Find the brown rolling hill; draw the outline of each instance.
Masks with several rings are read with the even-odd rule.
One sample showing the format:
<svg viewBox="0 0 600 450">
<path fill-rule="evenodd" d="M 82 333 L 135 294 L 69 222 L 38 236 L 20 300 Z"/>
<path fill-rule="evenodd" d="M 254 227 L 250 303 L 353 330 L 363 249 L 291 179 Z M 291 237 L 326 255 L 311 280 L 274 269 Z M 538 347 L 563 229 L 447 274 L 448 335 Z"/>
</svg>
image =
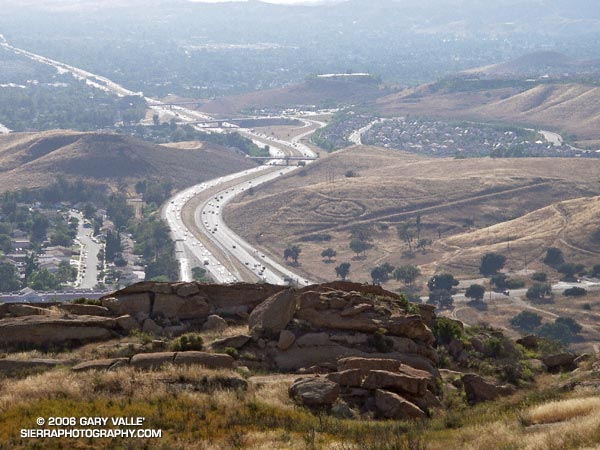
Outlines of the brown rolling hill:
<svg viewBox="0 0 600 450">
<path fill-rule="evenodd" d="M 211 144 L 198 144 L 187 148 L 179 148 L 155 145 L 130 137 L 117 134 L 81 132 L 59 130 L 39 133 L 18 133 L 0 136 L 0 191 L 42 187 L 50 184 L 60 176 L 69 179 L 79 179 L 89 182 L 105 183 L 114 186 L 118 184 L 132 184 L 139 180 L 153 179 L 168 181 L 179 188 L 222 175 L 255 166 L 244 156 L 229 149 Z"/>
<path fill-rule="evenodd" d="M 540 261 L 545 254 L 547 248 L 551 246 L 561 248 L 567 261 L 575 260 L 588 266 L 595 264 L 600 260 L 600 241 L 597 234 L 600 225 L 600 197 L 596 196 L 558 202 L 527 214 L 514 220 L 504 222 L 485 228 L 456 235 L 439 241 L 432 249 L 440 254 L 437 264 L 451 270 L 469 270 L 476 274 L 482 254 L 489 252 L 501 253 L 509 257 L 509 269 L 518 270 Z"/>
<path fill-rule="evenodd" d="M 301 269 L 317 279 L 334 277 L 333 265 L 323 262 L 319 252 L 330 246 L 338 252 L 337 262 L 352 261 L 354 280 L 367 282 L 370 270 L 382 261 L 396 265 L 409 262 L 427 265 L 445 256 L 452 248 L 435 246 L 441 239 L 513 220 L 560 201 L 599 195 L 600 160 L 544 158 L 502 159 L 430 159 L 400 152 L 371 147 L 356 146 L 335 153 L 297 173 L 282 178 L 250 195 L 246 194 L 225 210 L 226 219 L 236 231 L 274 255 L 280 256 L 288 243 L 302 244 Z M 414 222 L 417 215 L 421 216 L 423 227 L 421 238 L 430 239 L 434 245 L 410 260 L 404 255 L 409 247 L 397 236 L 396 225 L 402 222 Z M 348 247 L 351 226 L 357 224 L 372 225 L 374 249 L 368 252 L 366 259 L 355 257 Z M 328 242 L 317 242 L 318 235 L 327 235 Z M 345 172 L 353 170 L 359 176 L 347 178 Z"/>
<path fill-rule="evenodd" d="M 584 60 L 574 58 L 559 52 L 551 51 L 538 51 L 496 64 L 471 69 L 461 72 L 461 74 L 482 76 L 490 78 L 507 77 L 533 77 L 549 75 L 563 76 L 567 74 L 573 75 L 575 73 L 583 74 L 596 73 L 600 70 L 599 60 Z"/>
<path fill-rule="evenodd" d="M 532 83 L 530 88 L 514 87 L 504 87 L 496 89 L 452 90 L 436 89 L 433 85 L 423 86 L 417 89 L 394 94 L 378 99 L 375 106 L 382 113 L 388 115 L 402 115 L 411 114 L 425 116 L 459 119 L 503 122 L 512 124 L 518 123 L 547 128 L 575 136 L 580 145 L 593 144 L 600 139 L 600 88 L 578 83 L 548 83 L 538 84 Z"/>
<path fill-rule="evenodd" d="M 314 105 L 320 107 L 330 107 L 342 104 L 361 103 L 372 100 L 387 93 L 380 88 L 377 80 L 369 76 L 352 76 L 350 77 L 334 77 L 326 78 L 316 77 L 310 78 L 301 83 L 282 88 L 258 91 L 245 94 L 217 99 L 203 105 L 200 110 L 209 114 L 222 116 L 236 114 L 242 111 L 277 108 L 285 109 L 300 106 L 307 106 Z"/>
</svg>

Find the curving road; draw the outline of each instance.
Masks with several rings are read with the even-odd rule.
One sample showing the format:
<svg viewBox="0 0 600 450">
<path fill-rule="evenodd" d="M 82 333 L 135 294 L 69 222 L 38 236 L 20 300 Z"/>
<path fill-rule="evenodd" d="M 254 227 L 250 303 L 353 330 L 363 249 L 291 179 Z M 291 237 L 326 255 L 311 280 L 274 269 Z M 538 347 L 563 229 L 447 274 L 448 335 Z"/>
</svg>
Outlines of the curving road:
<svg viewBox="0 0 600 450">
<path fill-rule="evenodd" d="M 299 166 L 273 167 L 279 157 L 290 155 L 313 157 L 317 156 L 311 149 L 299 141 L 315 130 L 311 129 L 295 136 L 290 142 L 262 135 L 251 130 L 239 130 L 255 142 L 269 144 L 274 159 L 264 166 L 226 176 L 193 186 L 178 193 L 167 201 L 161 210 L 161 216 L 169 225 L 176 249 L 176 255 L 180 265 L 180 276 L 182 280 L 191 280 L 193 267 L 198 265 L 205 268 L 217 282 L 254 281 L 262 280 L 278 284 L 285 284 L 292 281 L 301 284 L 310 284 L 309 280 L 304 279 L 275 261 L 265 256 L 230 230 L 222 221 L 221 208 L 236 195 L 251 185 L 256 186 L 286 174 Z M 0 46 L 38 62 L 54 67 L 60 73 L 69 73 L 93 87 L 119 96 L 144 95 L 125 88 L 107 78 L 61 62 L 12 46 L 0 34 Z M 180 106 L 170 106 L 156 99 L 144 97 L 151 109 L 175 116 L 179 121 L 191 123 L 201 120 L 215 120 L 208 115 Z M 197 197 L 212 196 L 216 189 L 215 199 L 209 201 L 205 199 L 195 215 L 194 223 L 186 223 L 182 217 L 183 207 Z M 325 126 L 323 122 L 297 117 L 305 124 L 304 128 Z"/>
<path fill-rule="evenodd" d="M 253 188 L 296 170 L 300 166 L 273 166 L 281 161 L 277 159 L 287 155 L 313 157 L 317 156 L 309 147 L 301 143 L 301 139 L 314 132 L 315 127 L 324 126 L 321 122 L 300 118 L 305 123 L 303 128 L 311 128 L 296 135 L 288 142 L 248 130 L 239 130 L 242 134 L 251 139 L 258 145 L 268 144 L 273 158 L 267 165 L 244 171 L 194 186 L 178 193 L 169 200 L 167 206 L 163 208 L 163 217 L 171 228 L 177 247 L 177 256 L 180 263 L 180 279 L 185 280 L 192 280 L 191 267 L 200 266 L 207 270 L 215 281 L 225 283 L 240 281 L 262 281 L 274 284 L 288 284 L 309 285 L 311 281 L 298 275 L 252 246 L 231 230 L 225 223 L 222 217 L 223 208 L 235 197 L 248 189 Z M 193 221 L 186 221 L 185 209 L 193 209 Z"/>
</svg>

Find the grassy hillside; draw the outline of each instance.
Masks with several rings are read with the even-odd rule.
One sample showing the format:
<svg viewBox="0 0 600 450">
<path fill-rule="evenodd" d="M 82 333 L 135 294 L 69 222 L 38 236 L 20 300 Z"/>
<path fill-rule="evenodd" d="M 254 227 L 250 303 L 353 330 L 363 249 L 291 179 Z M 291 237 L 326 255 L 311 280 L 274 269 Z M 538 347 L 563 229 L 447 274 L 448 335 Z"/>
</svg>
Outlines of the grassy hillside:
<svg viewBox="0 0 600 450">
<path fill-rule="evenodd" d="M 83 179 L 89 182 L 100 182 L 115 186 L 120 183 L 131 184 L 139 180 L 154 179 L 172 182 L 175 187 L 182 187 L 238 170 L 242 170 L 253 166 L 244 156 L 225 148 L 211 144 L 197 144 L 189 148 L 182 148 L 153 145 L 131 137 L 114 134 L 73 132 L 60 130 L 40 133 L 16 133 L 0 137 L 0 191 L 40 187 L 51 184 L 59 176 L 69 179 Z"/>
<path fill-rule="evenodd" d="M 428 265 L 447 257 L 438 241 L 471 230 L 481 229 L 512 220 L 560 201 L 599 195 L 600 160 L 539 158 L 531 159 L 429 159 L 399 152 L 370 147 L 352 147 L 324 158 L 303 170 L 241 197 L 226 210 L 226 218 L 237 232 L 279 257 L 288 243 L 300 243 L 302 250 L 299 269 L 318 279 L 335 277 L 334 267 L 342 261 L 352 262 L 351 279 L 359 281 L 370 281 L 369 271 L 379 263 L 388 262 L 396 266 L 408 263 Z M 430 239 L 433 245 L 409 258 L 406 254 L 408 247 L 395 230 L 399 223 L 414 223 L 418 214 L 421 218 L 422 226 L 421 238 Z M 371 227 L 373 249 L 368 251 L 365 257 L 357 257 L 348 247 L 352 227 L 358 224 Z M 320 254 L 328 246 L 337 251 L 335 264 L 324 261 Z M 570 213 L 583 227 L 586 219 L 579 215 L 579 209 L 587 208 L 586 199 L 572 206 L 578 211 Z M 569 229 L 568 241 L 576 247 L 588 245 L 574 236 L 575 230 Z M 529 219 L 523 219 L 522 234 L 530 233 L 525 225 Z M 348 170 L 358 176 L 346 177 Z M 461 245 L 467 246 L 469 238 L 465 238 Z M 585 252 L 572 250 L 586 258 Z M 466 273 L 472 273 L 472 268 L 466 267 Z"/>
<path fill-rule="evenodd" d="M 589 141 L 600 139 L 600 87 L 574 83 L 567 84 L 557 83 L 538 84 L 530 83 L 527 87 L 518 82 L 514 87 L 503 83 L 497 87 L 466 88 L 467 81 L 463 81 L 460 89 L 443 89 L 438 86 L 431 85 L 412 90 L 390 95 L 377 100 L 375 107 L 385 114 L 396 115 L 413 114 L 427 116 L 434 116 L 528 124 L 554 129 L 566 134 L 575 135 L 577 141 L 584 145 Z"/>
</svg>

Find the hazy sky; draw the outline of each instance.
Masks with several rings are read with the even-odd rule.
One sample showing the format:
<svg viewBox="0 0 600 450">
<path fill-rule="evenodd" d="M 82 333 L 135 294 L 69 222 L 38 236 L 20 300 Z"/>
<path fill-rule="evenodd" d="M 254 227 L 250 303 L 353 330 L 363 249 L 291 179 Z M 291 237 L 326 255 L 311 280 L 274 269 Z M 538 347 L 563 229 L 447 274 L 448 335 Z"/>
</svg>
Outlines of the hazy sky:
<svg viewBox="0 0 600 450">
<path fill-rule="evenodd" d="M 343 0 L 259 0 L 264 2 L 280 4 L 298 4 L 319 3 L 330 3 L 342 1 Z M 193 2 L 208 3 L 233 2 L 231 1 L 248 1 L 246 0 L 188 0 Z"/>
</svg>

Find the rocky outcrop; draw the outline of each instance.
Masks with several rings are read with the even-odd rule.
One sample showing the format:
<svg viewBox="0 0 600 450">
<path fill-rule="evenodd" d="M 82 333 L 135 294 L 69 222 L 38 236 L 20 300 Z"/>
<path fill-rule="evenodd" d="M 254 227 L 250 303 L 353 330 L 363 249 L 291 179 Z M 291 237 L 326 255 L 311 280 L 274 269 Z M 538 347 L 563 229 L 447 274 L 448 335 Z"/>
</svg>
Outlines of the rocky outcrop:
<svg viewBox="0 0 600 450">
<path fill-rule="evenodd" d="M 105 340 L 115 336 L 118 328 L 115 318 L 88 316 L 80 316 L 62 317 L 37 315 L 18 318 L 8 318 L 0 321 L 0 345 L 5 347 L 26 346 L 41 346 L 75 344 L 94 341 Z"/>
<path fill-rule="evenodd" d="M 554 354 L 543 357 L 542 361 L 547 368 L 551 372 L 557 372 L 563 370 L 574 370 L 577 365 L 575 362 L 577 355 L 570 353 L 557 353 L 559 354 Z"/>
<path fill-rule="evenodd" d="M 392 392 L 377 389 L 375 392 L 375 404 L 377 409 L 381 415 L 387 418 L 400 420 L 413 419 L 423 419 L 427 417 L 425 413 L 416 405 L 405 399 L 399 395 Z"/>
<path fill-rule="evenodd" d="M 210 331 L 215 332 L 224 331 L 227 327 L 227 322 L 221 317 L 217 315 L 209 315 L 207 319 L 202 328 L 205 331 Z"/>
<path fill-rule="evenodd" d="M 248 318 L 248 322 L 251 332 L 259 331 L 261 333 L 277 334 L 284 329 L 295 315 L 297 306 L 297 297 L 294 289 L 289 288 L 270 297 L 263 302 L 254 309 Z"/>
<path fill-rule="evenodd" d="M 72 303 L 65 303 L 60 306 L 60 310 L 70 314 L 79 315 L 105 316 L 110 316 L 110 310 L 106 307 L 95 305 L 80 304 Z"/>
<path fill-rule="evenodd" d="M 94 370 L 112 370 L 118 367 L 122 367 L 129 364 L 129 358 L 114 358 L 110 359 L 102 359 L 87 361 L 78 364 L 72 367 L 71 370 L 77 372 L 82 372 Z"/>
<path fill-rule="evenodd" d="M 480 402 L 494 400 L 500 397 L 510 395 L 515 392 L 515 388 L 510 385 L 497 385 L 487 381 L 478 375 L 474 374 L 464 374 L 461 379 L 468 402 L 472 404 L 478 403 Z"/>
<path fill-rule="evenodd" d="M 102 299 L 103 305 L 109 307 L 108 303 L 114 303 L 114 299 L 118 300 L 113 310 L 114 314 L 130 314 L 132 309 L 137 312 L 146 311 L 150 316 L 159 314 L 169 318 L 177 318 L 183 320 L 205 319 L 209 314 L 217 314 L 223 316 L 248 313 L 264 300 L 286 288 L 282 286 L 262 284 L 239 283 L 231 285 L 207 284 L 194 282 L 184 283 L 141 282 L 127 287 L 112 294 Z M 146 297 L 150 308 L 146 308 Z M 138 306 L 144 307 L 139 310 Z"/>
<path fill-rule="evenodd" d="M 298 403 L 311 408 L 330 408 L 339 396 L 340 388 L 338 384 L 324 378 L 317 377 L 315 378 L 304 378 L 296 380 L 289 389 L 289 395 Z"/>
</svg>

